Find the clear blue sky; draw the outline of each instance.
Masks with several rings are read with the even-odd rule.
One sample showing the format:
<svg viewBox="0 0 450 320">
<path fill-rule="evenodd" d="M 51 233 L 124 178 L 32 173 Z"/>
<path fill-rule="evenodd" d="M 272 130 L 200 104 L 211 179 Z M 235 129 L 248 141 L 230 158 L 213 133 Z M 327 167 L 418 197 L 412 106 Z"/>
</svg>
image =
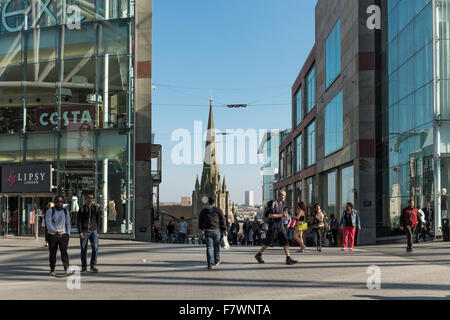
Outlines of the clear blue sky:
<svg viewBox="0 0 450 320">
<path fill-rule="evenodd" d="M 153 92 L 153 110 L 152 121 L 155 143 L 163 145 L 163 181 L 160 192 L 160 202 L 179 201 L 182 196 L 191 196 L 197 174 L 201 175 L 202 165 L 174 165 L 171 159 L 172 150 L 179 142 L 170 140 L 174 130 L 183 128 L 193 133 L 195 121 L 203 121 L 203 131 L 207 126 L 209 106 L 209 96 L 213 95 L 215 127 L 223 131 L 230 129 L 282 129 L 291 128 L 291 88 L 314 43 L 314 14 L 316 0 L 153 0 L 153 83 L 156 88 Z M 225 175 L 232 202 L 243 204 L 246 190 L 254 190 L 256 204 L 261 204 L 262 188 L 261 165 L 235 165 L 220 165 L 221 177 Z M 249 104 L 248 109 L 228 109 L 220 106 L 222 104 Z"/>
</svg>

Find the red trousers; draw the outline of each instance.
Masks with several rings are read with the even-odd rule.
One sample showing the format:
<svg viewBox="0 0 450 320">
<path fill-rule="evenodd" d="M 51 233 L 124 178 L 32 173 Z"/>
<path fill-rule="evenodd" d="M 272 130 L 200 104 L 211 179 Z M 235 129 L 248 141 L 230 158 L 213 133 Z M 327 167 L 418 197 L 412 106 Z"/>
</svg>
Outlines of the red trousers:
<svg viewBox="0 0 450 320">
<path fill-rule="evenodd" d="M 344 226 L 343 229 L 343 248 L 348 248 L 346 247 L 354 248 L 354 241 L 355 237 L 356 227 L 350 227 Z M 348 246 L 348 237 L 349 238 L 350 242 Z"/>
</svg>

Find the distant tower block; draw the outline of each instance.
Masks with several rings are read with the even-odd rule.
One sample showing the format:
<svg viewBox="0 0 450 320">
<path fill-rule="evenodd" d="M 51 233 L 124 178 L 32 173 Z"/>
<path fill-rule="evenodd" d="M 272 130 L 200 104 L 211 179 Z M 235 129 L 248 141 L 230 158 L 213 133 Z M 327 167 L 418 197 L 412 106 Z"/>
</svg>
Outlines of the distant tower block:
<svg viewBox="0 0 450 320">
<path fill-rule="evenodd" d="M 252 191 L 245 191 L 245 205 L 248 206 L 254 206 L 254 192 Z"/>
</svg>

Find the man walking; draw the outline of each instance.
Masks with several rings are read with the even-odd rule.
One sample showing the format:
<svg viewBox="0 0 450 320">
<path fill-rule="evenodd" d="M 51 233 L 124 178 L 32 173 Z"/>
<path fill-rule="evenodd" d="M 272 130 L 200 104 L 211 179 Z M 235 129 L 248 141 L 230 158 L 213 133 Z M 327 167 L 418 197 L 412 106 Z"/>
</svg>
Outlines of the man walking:
<svg viewBox="0 0 450 320">
<path fill-rule="evenodd" d="M 433 225 L 434 217 L 434 212 L 430 202 L 427 202 L 427 204 L 423 211 L 425 215 L 426 225 L 426 229 L 429 233 L 431 230 Z"/>
<path fill-rule="evenodd" d="M 243 225 L 244 241 L 244 245 L 249 245 L 250 240 L 251 224 L 248 218 L 246 218 L 244 223 Z"/>
<path fill-rule="evenodd" d="M 256 215 L 254 218 L 254 221 L 252 222 L 253 240 L 254 238 L 255 245 L 261 245 L 261 225 Z"/>
<path fill-rule="evenodd" d="M 55 270 L 57 250 L 59 249 L 61 254 L 61 258 L 64 268 L 66 277 L 71 275 L 75 272 L 69 270 L 69 258 L 67 250 L 70 236 L 71 224 L 70 216 L 67 210 L 63 206 L 64 201 L 62 196 L 57 196 L 54 208 L 49 208 L 46 214 L 46 221 L 47 231 L 49 235 L 49 252 L 50 274 L 52 276 L 56 276 Z"/>
<path fill-rule="evenodd" d="M 417 208 L 418 216 L 418 222 L 416 228 L 415 239 L 415 243 L 419 243 L 420 238 L 423 238 L 424 243 L 426 240 L 426 235 L 430 236 L 431 239 L 434 240 L 434 235 L 433 235 L 427 230 L 426 225 L 426 220 L 424 211 L 422 210 L 420 205 L 417 205 L 416 210 Z"/>
<path fill-rule="evenodd" d="M 417 211 L 414 206 L 414 201 L 409 199 L 408 203 L 408 207 L 404 208 L 401 213 L 400 218 L 400 229 L 401 231 L 405 230 L 407 235 L 407 252 L 409 253 L 413 252 L 413 247 L 412 240 L 414 232 L 415 227 L 417 223 L 418 212 Z"/>
<path fill-rule="evenodd" d="M 92 193 L 88 193 L 86 197 L 86 204 L 80 207 L 78 214 L 78 218 L 77 223 L 80 236 L 81 256 L 82 268 L 81 272 L 87 272 L 87 247 L 89 241 L 92 249 L 91 255 L 90 266 L 90 272 L 98 272 L 98 269 L 96 267 L 97 263 L 98 249 L 98 228 L 100 225 L 100 213 L 99 207 L 94 204 L 94 196 Z"/>
<path fill-rule="evenodd" d="M 184 219 L 184 217 L 181 217 L 181 221 L 179 223 L 179 243 L 184 244 L 185 244 L 187 232 L 187 223 Z"/>
<path fill-rule="evenodd" d="M 236 218 L 230 228 L 232 237 L 232 243 L 233 245 L 237 245 L 238 240 L 238 236 L 240 228 L 239 224 L 237 223 Z"/>
<path fill-rule="evenodd" d="M 286 257 L 286 265 L 292 265 L 298 262 L 290 257 L 289 247 L 287 234 L 282 222 L 282 218 L 287 216 L 288 214 L 284 212 L 283 203 L 286 197 L 285 191 L 278 191 L 278 199 L 273 204 L 270 212 L 268 217 L 269 219 L 269 229 L 267 233 L 265 244 L 255 256 L 255 259 L 260 263 L 264 263 L 262 256 L 263 253 L 277 238 L 280 244 L 284 249 Z"/>
<path fill-rule="evenodd" d="M 208 270 L 218 267 L 221 262 L 220 255 L 220 246 L 221 240 L 223 236 L 227 237 L 228 236 L 224 213 L 220 209 L 215 206 L 217 200 L 213 197 L 208 198 L 208 205 L 200 212 L 199 221 L 199 229 L 204 232 L 206 240 L 206 252 L 207 258 Z"/>
</svg>

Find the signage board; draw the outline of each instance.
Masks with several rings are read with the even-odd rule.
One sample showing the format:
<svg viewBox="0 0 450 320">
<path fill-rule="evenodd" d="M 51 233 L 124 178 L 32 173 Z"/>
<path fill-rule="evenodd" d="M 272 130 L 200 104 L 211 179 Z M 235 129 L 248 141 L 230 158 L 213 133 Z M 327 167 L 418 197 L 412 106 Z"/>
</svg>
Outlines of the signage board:
<svg viewBox="0 0 450 320">
<path fill-rule="evenodd" d="M 2 172 L 1 179 L 1 193 L 50 193 L 52 184 L 52 169 L 51 164 L 42 164 L 40 165 L 14 165 L 2 167 L 1 172 Z"/>
</svg>

